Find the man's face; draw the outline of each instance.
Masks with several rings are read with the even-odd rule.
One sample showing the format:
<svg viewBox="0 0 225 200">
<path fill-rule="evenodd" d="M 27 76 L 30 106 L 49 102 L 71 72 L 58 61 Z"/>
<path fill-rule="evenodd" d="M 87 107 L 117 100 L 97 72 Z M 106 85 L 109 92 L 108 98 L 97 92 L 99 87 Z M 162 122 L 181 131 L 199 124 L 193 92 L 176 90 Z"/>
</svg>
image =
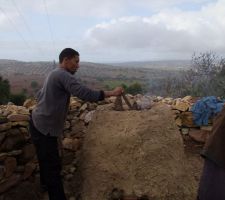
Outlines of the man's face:
<svg viewBox="0 0 225 200">
<path fill-rule="evenodd" d="M 66 60 L 66 68 L 71 74 L 75 74 L 79 67 L 79 56 L 76 56 L 70 59 L 66 58 L 65 62 Z"/>
</svg>

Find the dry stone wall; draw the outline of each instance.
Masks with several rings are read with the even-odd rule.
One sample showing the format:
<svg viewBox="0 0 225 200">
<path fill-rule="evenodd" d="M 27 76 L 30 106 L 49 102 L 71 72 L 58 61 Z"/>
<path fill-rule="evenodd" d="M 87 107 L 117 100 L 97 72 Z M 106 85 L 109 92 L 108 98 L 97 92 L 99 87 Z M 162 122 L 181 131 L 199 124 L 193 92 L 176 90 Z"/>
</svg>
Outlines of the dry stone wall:
<svg viewBox="0 0 225 200">
<path fill-rule="evenodd" d="M 39 168 L 34 147 L 31 141 L 28 128 L 31 110 L 35 107 L 36 103 L 35 100 L 28 99 L 24 104 L 24 106 L 6 105 L 1 105 L 0 108 L 0 197 L 5 194 L 7 194 L 7 191 L 14 186 L 31 178 L 37 178 L 39 173 Z M 102 111 L 115 109 L 115 97 L 108 98 L 104 101 L 96 103 L 92 103 L 84 102 L 72 96 L 70 103 L 69 111 L 66 120 L 63 134 L 59 141 L 60 150 L 63 160 L 63 169 L 62 173 L 64 182 L 66 188 L 71 188 L 71 182 L 74 178 L 77 167 L 78 158 L 83 139 L 87 130 L 87 127 L 93 116 L 96 110 Z M 182 135 L 190 137 L 196 141 L 203 143 L 205 142 L 212 127 L 211 120 L 209 125 L 204 127 L 196 127 L 193 122 L 193 117 L 190 111 L 191 106 L 195 103 L 197 99 L 189 96 L 179 99 L 146 96 L 140 95 L 133 96 L 131 95 L 126 95 L 133 108 L 138 110 L 149 109 L 157 102 L 166 103 L 174 110 L 174 116 L 176 120 L 176 123 L 180 128 Z M 71 189 L 65 189 L 69 197 L 74 198 L 75 195 Z M 122 98 L 122 110 L 128 110 L 130 109 Z"/>
</svg>

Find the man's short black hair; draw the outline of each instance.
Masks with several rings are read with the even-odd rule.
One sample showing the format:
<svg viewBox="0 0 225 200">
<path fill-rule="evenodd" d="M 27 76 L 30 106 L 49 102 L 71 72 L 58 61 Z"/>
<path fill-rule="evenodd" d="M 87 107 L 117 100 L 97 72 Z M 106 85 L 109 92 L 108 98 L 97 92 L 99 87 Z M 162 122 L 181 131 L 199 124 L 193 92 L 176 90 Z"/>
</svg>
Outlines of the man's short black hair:
<svg viewBox="0 0 225 200">
<path fill-rule="evenodd" d="M 59 55 L 59 63 L 62 63 L 63 59 L 66 58 L 70 59 L 76 56 L 79 56 L 79 53 L 75 50 L 71 48 L 66 48 L 64 49 L 63 49 Z"/>
</svg>

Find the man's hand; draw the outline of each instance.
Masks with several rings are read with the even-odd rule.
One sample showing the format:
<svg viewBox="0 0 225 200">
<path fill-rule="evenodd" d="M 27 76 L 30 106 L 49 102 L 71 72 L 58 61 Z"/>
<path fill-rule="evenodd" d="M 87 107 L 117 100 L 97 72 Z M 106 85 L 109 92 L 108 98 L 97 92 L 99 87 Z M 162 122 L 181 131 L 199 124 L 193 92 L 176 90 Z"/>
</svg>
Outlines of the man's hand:
<svg viewBox="0 0 225 200">
<path fill-rule="evenodd" d="M 121 87 L 116 87 L 113 91 L 113 96 L 118 96 L 122 95 L 122 94 L 124 91 L 125 90 Z"/>
<path fill-rule="evenodd" d="M 121 87 L 116 87 L 114 90 L 110 91 L 104 91 L 105 97 L 115 96 L 119 96 L 122 95 L 123 91 L 124 93 L 124 89 Z"/>
</svg>

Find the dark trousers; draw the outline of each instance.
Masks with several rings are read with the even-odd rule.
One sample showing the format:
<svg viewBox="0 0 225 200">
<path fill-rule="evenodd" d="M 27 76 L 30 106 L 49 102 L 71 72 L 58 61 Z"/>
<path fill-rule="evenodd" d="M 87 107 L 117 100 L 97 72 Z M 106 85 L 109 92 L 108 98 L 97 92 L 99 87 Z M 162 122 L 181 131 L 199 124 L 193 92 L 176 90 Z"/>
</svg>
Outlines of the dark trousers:
<svg viewBox="0 0 225 200">
<path fill-rule="evenodd" d="M 203 170 L 199 186 L 198 196 L 198 200 L 225 200 L 225 169 L 221 168 L 211 161 L 207 159 L 205 159 L 204 167 Z"/>
<path fill-rule="evenodd" d="M 35 146 L 38 160 L 40 169 L 40 181 L 42 186 L 46 186 L 46 188 L 48 191 L 49 199 L 52 200 L 66 200 L 62 181 L 60 173 L 61 171 L 61 161 L 59 156 L 58 147 L 57 137 L 55 137 L 47 135 L 47 136 L 41 133 L 34 127 L 32 119 L 30 121 L 30 125 L 29 127 L 32 140 Z"/>
</svg>

